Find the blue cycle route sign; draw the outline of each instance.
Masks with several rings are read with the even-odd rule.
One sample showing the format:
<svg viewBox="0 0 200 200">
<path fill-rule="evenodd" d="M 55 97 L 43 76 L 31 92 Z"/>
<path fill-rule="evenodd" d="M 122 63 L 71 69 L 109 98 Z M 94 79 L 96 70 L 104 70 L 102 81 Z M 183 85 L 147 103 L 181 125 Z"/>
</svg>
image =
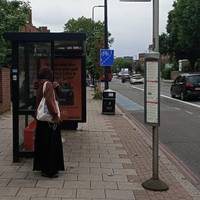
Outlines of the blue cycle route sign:
<svg viewBox="0 0 200 200">
<path fill-rule="evenodd" d="M 114 61 L 114 50 L 108 49 L 100 49 L 100 66 L 108 67 L 113 65 Z"/>
</svg>

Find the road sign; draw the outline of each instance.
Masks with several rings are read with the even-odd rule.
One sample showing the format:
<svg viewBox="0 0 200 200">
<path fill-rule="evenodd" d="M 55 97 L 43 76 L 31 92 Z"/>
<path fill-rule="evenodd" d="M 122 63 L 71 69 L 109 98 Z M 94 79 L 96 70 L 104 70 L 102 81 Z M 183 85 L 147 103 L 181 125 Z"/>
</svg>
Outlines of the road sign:
<svg viewBox="0 0 200 200">
<path fill-rule="evenodd" d="M 146 88 L 145 92 L 146 100 L 146 122 L 149 123 L 153 123 L 158 124 L 159 122 L 159 110 L 158 112 L 159 104 L 158 87 L 159 87 L 158 72 L 158 61 L 147 61 L 146 64 L 146 82 L 145 80 Z"/>
<path fill-rule="evenodd" d="M 100 49 L 100 66 L 108 67 L 113 65 L 114 61 L 114 50 L 106 49 Z"/>
<path fill-rule="evenodd" d="M 150 53 L 145 55 L 145 122 L 154 126 L 155 125 L 159 125 L 160 121 L 160 106 L 159 87 L 160 82 L 159 71 L 159 53 Z"/>
</svg>

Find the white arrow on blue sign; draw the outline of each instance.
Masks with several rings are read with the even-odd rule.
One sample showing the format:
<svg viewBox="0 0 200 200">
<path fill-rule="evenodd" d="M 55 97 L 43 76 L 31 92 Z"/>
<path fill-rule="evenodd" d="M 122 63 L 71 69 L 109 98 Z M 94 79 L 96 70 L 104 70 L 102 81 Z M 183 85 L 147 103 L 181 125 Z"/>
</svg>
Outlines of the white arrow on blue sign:
<svg viewBox="0 0 200 200">
<path fill-rule="evenodd" d="M 108 67 L 113 65 L 114 61 L 114 50 L 108 49 L 100 49 L 100 66 Z"/>
</svg>

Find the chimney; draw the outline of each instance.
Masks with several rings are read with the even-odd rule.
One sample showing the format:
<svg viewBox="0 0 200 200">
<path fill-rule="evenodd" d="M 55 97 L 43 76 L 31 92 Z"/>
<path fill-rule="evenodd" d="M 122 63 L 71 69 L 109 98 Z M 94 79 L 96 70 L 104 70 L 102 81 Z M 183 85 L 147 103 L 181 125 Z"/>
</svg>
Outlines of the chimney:
<svg viewBox="0 0 200 200">
<path fill-rule="evenodd" d="M 50 32 L 50 30 L 46 27 L 48 26 L 42 26 L 38 28 L 40 32 Z"/>
<path fill-rule="evenodd" d="M 29 13 L 28 20 L 28 24 L 32 25 L 32 10 L 30 8 Z"/>
</svg>

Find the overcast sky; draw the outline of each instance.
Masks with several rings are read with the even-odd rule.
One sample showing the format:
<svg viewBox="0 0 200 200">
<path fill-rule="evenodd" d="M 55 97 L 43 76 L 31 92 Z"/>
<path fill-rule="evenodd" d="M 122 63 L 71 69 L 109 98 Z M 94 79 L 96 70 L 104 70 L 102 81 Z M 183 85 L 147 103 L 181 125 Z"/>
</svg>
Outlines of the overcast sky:
<svg viewBox="0 0 200 200">
<path fill-rule="evenodd" d="M 118 0 L 108 0 L 108 27 L 109 31 L 114 39 L 114 42 L 111 48 L 115 50 L 115 56 L 133 56 L 135 59 L 139 52 L 147 52 L 149 44 L 153 43 L 152 42 L 152 2 L 140 3 L 121 2 Z M 103 5 L 105 0 L 36 0 L 29 0 L 30 4 L 32 8 L 33 18 L 33 24 L 36 26 L 48 26 L 51 32 L 62 32 L 64 25 L 69 19 L 73 18 L 77 19 L 79 17 L 84 16 L 88 18 L 92 18 L 92 7 L 98 5 Z M 172 9 L 172 5 L 174 0 L 160 0 L 160 26 L 159 24 L 160 33 L 166 32 L 166 27 L 168 12 Z M 104 20 L 104 8 L 95 8 L 95 20 Z"/>
</svg>

